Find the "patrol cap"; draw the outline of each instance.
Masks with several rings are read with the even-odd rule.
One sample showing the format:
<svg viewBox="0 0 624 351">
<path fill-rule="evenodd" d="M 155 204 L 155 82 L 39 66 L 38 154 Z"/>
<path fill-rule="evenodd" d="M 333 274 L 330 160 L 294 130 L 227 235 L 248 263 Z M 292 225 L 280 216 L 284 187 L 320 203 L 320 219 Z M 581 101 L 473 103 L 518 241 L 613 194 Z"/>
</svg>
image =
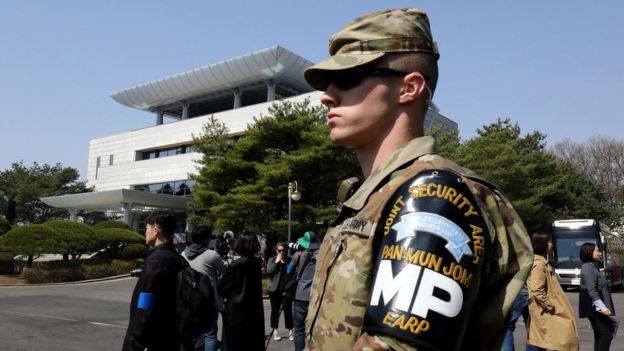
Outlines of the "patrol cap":
<svg viewBox="0 0 624 351">
<path fill-rule="evenodd" d="M 330 58 L 306 69 L 304 76 L 307 82 L 314 88 L 318 90 L 325 90 L 327 86 L 325 75 L 332 71 L 344 70 L 368 64 L 382 57 L 388 53 L 403 52 L 417 52 L 430 54 L 439 59 L 438 48 L 432 37 L 429 20 L 425 12 L 416 8 L 402 8 L 400 9 L 391 9 L 377 12 L 360 17 L 351 22 L 332 36 L 329 42 L 329 50 Z"/>
</svg>

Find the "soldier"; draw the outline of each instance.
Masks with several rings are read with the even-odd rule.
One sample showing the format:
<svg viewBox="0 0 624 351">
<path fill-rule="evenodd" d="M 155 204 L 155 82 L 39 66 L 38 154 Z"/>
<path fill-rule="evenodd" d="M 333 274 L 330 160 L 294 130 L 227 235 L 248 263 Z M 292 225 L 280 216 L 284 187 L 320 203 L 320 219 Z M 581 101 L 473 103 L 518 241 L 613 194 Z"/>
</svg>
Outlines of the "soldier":
<svg viewBox="0 0 624 351">
<path fill-rule="evenodd" d="M 340 213 L 325 235 L 318 257 L 306 325 L 309 349 L 330 350 L 487 350 L 500 349 L 510 309 L 529 273 L 533 258 L 530 241 L 522 222 L 501 191 L 472 172 L 436 154 L 433 138 L 423 136 L 423 122 L 437 84 L 438 48 L 433 40 L 427 15 L 419 9 L 408 8 L 382 11 L 361 17 L 348 24 L 331 38 L 329 45 L 330 58 L 307 69 L 304 77 L 312 87 L 325 92 L 320 101 L 329 109 L 327 115 L 331 141 L 355 148 L 365 179 L 364 183 L 343 204 Z M 351 194 L 342 188 L 338 194 Z"/>
</svg>

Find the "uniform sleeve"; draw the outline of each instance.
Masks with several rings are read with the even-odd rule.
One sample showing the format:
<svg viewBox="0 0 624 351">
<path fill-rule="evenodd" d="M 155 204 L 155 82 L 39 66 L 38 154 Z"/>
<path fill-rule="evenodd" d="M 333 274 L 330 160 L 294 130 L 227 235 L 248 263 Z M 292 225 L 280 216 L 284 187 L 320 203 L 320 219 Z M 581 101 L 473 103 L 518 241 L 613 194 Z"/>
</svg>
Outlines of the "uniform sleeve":
<svg viewBox="0 0 624 351">
<path fill-rule="evenodd" d="M 533 265 L 528 281 L 529 292 L 529 296 L 534 297 L 537 304 L 541 306 L 544 310 L 554 313 L 555 306 L 551 302 L 548 296 L 547 285 L 547 276 L 548 272 L 546 271 L 544 266 L 539 264 L 537 261 Z"/>
<path fill-rule="evenodd" d="M 533 261 L 532 247 L 524 225 L 511 205 L 498 190 L 448 171 L 426 171 L 415 176 L 391 197 L 379 221 L 382 232 L 369 303 L 364 320 L 363 331 L 352 350 L 433 350 L 466 349 L 498 350 L 501 346 L 508 317 L 515 299 L 528 277 Z"/>
<path fill-rule="evenodd" d="M 137 283 L 137 288 L 139 293 L 138 301 L 135 302 L 137 306 L 132 306 L 135 312 L 133 316 L 133 328 L 131 332 L 133 340 L 143 345 L 149 345 L 157 328 L 159 317 L 158 313 L 162 310 L 161 306 L 168 302 L 163 300 L 161 295 L 162 287 L 164 283 L 164 276 L 161 264 L 155 260 L 148 260 L 145 265 L 144 270 Z"/>
<path fill-rule="evenodd" d="M 506 331 L 506 327 L 515 299 L 522 289 L 529 275 L 534 259 L 533 251 L 530 238 L 520 217 L 511 204 L 499 190 L 489 188 L 481 183 L 475 182 L 470 184 L 476 189 L 478 198 L 484 208 L 485 216 L 489 222 L 491 244 L 492 249 L 485 259 L 487 260 L 484 283 L 481 289 L 480 303 L 474 319 L 474 328 L 470 332 L 474 333 L 474 338 L 480 342 L 488 349 L 500 349 Z"/>
</svg>

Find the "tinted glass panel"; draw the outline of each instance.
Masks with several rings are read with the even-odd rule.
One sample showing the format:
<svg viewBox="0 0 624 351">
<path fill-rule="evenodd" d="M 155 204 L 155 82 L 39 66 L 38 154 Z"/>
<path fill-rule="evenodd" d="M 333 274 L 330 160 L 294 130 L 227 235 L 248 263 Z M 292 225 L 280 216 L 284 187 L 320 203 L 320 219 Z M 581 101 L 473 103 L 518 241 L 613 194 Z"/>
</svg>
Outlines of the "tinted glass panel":
<svg viewBox="0 0 624 351">
<path fill-rule="evenodd" d="M 173 184 L 169 182 L 168 183 L 164 183 L 162 187 L 161 193 L 166 194 L 172 195 L 173 193 Z"/>
</svg>

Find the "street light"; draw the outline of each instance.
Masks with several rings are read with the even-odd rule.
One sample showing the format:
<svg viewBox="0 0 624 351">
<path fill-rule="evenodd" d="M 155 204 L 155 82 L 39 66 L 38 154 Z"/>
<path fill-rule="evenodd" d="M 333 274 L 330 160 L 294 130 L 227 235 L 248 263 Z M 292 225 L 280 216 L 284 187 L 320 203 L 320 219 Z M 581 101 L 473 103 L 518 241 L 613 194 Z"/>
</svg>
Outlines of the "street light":
<svg viewBox="0 0 624 351">
<path fill-rule="evenodd" d="M 298 185 L 297 181 L 293 181 L 288 183 L 288 243 L 292 242 L 291 239 L 291 211 L 292 201 L 299 201 L 301 198 L 301 194 L 298 190 Z"/>
</svg>

